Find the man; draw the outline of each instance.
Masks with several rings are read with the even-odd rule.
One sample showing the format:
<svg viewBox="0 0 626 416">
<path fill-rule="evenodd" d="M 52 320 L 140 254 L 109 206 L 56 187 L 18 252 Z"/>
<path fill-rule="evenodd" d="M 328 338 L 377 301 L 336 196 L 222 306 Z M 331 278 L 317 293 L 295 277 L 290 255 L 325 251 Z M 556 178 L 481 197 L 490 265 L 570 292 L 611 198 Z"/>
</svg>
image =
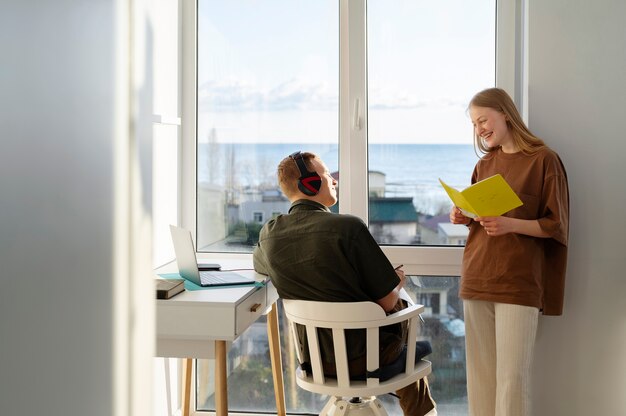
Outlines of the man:
<svg viewBox="0 0 626 416">
<path fill-rule="evenodd" d="M 405 276 L 403 271 L 394 269 L 362 221 L 355 216 L 334 214 L 328 209 L 337 202 L 336 182 L 320 158 L 311 153 L 297 152 L 282 160 L 278 167 L 278 180 L 282 191 L 292 204 L 288 214 L 280 215 L 266 223 L 260 233 L 259 242 L 254 251 L 254 270 L 269 276 L 281 297 L 287 299 L 346 302 L 375 301 L 388 313 L 393 313 L 405 306 L 398 296 L 404 284 Z M 433 409 L 434 405 L 425 379 L 397 391 L 405 415 L 424 415 Z M 380 333 L 382 365 L 390 364 L 398 358 L 406 343 L 406 328 L 394 324 Z M 361 333 L 346 333 L 348 349 L 351 353 L 349 365 L 351 377 L 365 375 L 365 340 Z M 323 365 L 325 374 L 335 375 L 333 350 L 324 347 L 330 334 L 319 334 L 326 361 Z M 305 362 L 301 365 L 306 366 L 307 352 L 300 346 Z"/>
</svg>

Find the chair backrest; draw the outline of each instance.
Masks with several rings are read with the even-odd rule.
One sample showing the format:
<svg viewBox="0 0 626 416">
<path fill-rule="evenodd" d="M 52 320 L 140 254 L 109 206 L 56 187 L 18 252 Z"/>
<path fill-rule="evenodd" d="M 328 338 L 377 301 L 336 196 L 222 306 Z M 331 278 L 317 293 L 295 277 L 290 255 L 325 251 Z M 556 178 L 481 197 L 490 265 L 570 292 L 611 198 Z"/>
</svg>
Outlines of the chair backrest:
<svg viewBox="0 0 626 416">
<path fill-rule="evenodd" d="M 301 342 L 295 323 L 305 326 L 312 375 L 298 368 L 297 377 L 297 384 L 308 391 L 336 396 L 367 396 L 381 394 L 397 390 L 429 374 L 431 366 L 429 362 L 423 360 L 415 363 L 417 328 L 417 321 L 424 305 L 412 305 L 398 312 L 387 316 L 382 308 L 374 302 L 323 302 L 283 299 L 284 308 L 296 346 Z M 364 329 L 366 333 L 366 357 L 368 374 L 379 368 L 379 327 L 400 323 L 408 320 L 408 333 L 405 372 L 383 382 L 374 377 L 367 377 L 366 381 L 360 380 L 351 380 L 349 376 L 345 329 Z M 323 370 L 321 352 L 317 328 L 326 328 L 332 331 L 333 345 L 336 367 L 336 377 L 325 377 Z M 302 362 L 299 349 L 296 348 L 299 361 Z"/>
</svg>

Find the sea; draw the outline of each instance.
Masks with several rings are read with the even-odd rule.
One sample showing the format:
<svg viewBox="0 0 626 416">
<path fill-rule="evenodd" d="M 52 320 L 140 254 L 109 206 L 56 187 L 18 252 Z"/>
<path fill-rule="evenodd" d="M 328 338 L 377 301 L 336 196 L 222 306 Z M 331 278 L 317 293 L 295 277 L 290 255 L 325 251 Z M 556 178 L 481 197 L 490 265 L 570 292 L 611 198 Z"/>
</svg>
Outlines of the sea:
<svg viewBox="0 0 626 416">
<path fill-rule="evenodd" d="M 439 178 L 454 188 L 461 190 L 470 185 L 471 174 L 478 158 L 472 145 L 456 144 L 385 144 L 369 144 L 368 153 L 368 170 L 380 172 L 385 175 L 385 197 L 412 197 L 417 212 L 429 215 L 437 215 L 447 212 L 452 204 L 439 182 Z M 270 189 L 276 186 L 276 167 L 283 158 L 298 150 L 314 152 L 320 156 L 332 173 L 338 171 L 339 150 L 337 144 L 319 143 L 275 143 L 271 144 L 251 143 L 199 143 L 198 148 L 198 181 L 239 190 L 262 189 Z"/>
</svg>

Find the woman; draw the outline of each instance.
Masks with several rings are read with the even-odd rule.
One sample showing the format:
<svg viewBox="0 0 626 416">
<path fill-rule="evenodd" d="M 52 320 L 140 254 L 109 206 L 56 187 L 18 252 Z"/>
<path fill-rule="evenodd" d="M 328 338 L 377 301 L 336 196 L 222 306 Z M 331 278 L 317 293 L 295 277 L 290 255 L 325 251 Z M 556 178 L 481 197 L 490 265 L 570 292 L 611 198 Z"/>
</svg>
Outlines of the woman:
<svg viewBox="0 0 626 416">
<path fill-rule="evenodd" d="M 472 183 L 500 173 L 520 198 L 523 205 L 501 216 L 468 218 L 456 207 L 451 209 L 450 220 L 456 224 L 466 224 L 470 230 L 463 257 L 460 297 L 463 299 L 466 329 L 467 384 L 470 416 L 505 416 L 530 415 L 530 387 L 529 380 L 539 312 L 545 315 L 560 315 L 562 310 L 568 234 L 569 200 L 566 172 L 558 155 L 529 131 L 508 94 L 503 89 L 491 88 L 477 93 L 470 102 L 469 113 L 474 126 L 475 146 L 484 155 L 476 165 L 472 177 Z"/>
</svg>

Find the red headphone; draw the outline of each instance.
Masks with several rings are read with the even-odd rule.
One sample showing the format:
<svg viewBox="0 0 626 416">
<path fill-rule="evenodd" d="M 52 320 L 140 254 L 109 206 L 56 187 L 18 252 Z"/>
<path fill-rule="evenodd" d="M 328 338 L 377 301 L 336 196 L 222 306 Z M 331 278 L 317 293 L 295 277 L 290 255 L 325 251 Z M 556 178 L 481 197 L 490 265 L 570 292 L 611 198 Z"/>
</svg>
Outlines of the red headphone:
<svg viewBox="0 0 626 416">
<path fill-rule="evenodd" d="M 309 196 L 313 196 L 317 195 L 321 187 L 321 179 L 319 175 L 314 172 L 310 172 L 305 165 L 303 155 L 301 151 L 293 152 L 289 157 L 294 160 L 298 168 L 301 175 L 298 180 L 298 189 L 306 195 Z"/>
</svg>

